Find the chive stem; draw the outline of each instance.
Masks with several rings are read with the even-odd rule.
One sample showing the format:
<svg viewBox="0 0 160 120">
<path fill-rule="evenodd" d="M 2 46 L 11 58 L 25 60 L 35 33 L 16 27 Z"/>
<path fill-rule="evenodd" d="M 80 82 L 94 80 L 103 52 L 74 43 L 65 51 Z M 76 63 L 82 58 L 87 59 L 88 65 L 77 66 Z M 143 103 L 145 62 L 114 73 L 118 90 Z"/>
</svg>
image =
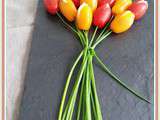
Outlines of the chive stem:
<svg viewBox="0 0 160 120">
<path fill-rule="evenodd" d="M 96 35 L 98 29 L 97 25 L 95 29 L 95 30 L 92 36 L 89 46 L 91 46 Z"/>
<path fill-rule="evenodd" d="M 107 74 L 111 76 L 109 77 L 111 77 L 123 87 L 125 88 L 133 94 L 142 100 L 148 103 L 152 103 L 151 102 L 142 96 L 134 90 L 129 87 L 115 75 L 111 72 L 105 64 L 101 61 L 99 57 L 95 54 L 95 56 L 98 62 L 105 71 L 107 73 L 109 73 Z"/>
<path fill-rule="evenodd" d="M 94 49 L 99 43 L 100 43 L 113 32 L 111 30 L 107 33 L 94 44 L 92 48 Z"/>
<path fill-rule="evenodd" d="M 77 65 L 82 56 L 84 51 L 82 51 L 76 60 L 72 67 L 68 76 L 64 90 L 61 102 L 60 107 L 59 113 L 58 120 L 61 120 L 63 110 L 64 104 L 66 97 L 66 96 L 68 89 L 71 78 L 75 68 Z"/>
<path fill-rule="evenodd" d="M 77 29 L 75 29 L 65 21 L 61 15 L 57 12 L 56 15 L 57 13 L 57 15 L 63 23 L 65 25 L 71 29 L 71 30 L 77 34 L 78 34 L 76 30 Z"/>
</svg>

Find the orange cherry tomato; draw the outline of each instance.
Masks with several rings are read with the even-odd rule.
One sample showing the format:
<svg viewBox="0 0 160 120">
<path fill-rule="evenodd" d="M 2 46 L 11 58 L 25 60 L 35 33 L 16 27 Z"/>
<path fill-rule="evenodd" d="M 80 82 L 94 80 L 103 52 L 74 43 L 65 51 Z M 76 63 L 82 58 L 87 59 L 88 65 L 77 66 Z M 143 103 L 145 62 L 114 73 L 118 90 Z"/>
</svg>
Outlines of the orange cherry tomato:
<svg viewBox="0 0 160 120">
<path fill-rule="evenodd" d="M 80 4 L 85 3 L 86 3 L 91 7 L 92 11 L 96 11 L 94 10 L 96 9 L 98 4 L 98 0 L 80 0 Z"/>
<path fill-rule="evenodd" d="M 121 14 L 116 15 L 112 22 L 111 23 L 110 27 L 112 31 L 116 33 L 120 33 L 124 32 L 129 29 L 132 25 L 134 21 L 135 15 L 130 11 L 128 10 L 126 11 Z"/>
<path fill-rule="evenodd" d="M 72 0 L 60 0 L 59 2 L 59 6 L 60 12 L 64 15 L 67 20 L 71 21 L 71 22 L 75 20 L 77 14 L 77 10 Z"/>
<path fill-rule="evenodd" d="M 132 4 L 132 0 L 117 0 L 112 8 L 112 13 L 115 14 L 119 14 L 123 12 Z"/>
<path fill-rule="evenodd" d="M 85 3 L 84 3 L 82 4 L 81 4 L 78 10 L 77 16 L 76 19 L 76 24 L 79 29 L 84 30 L 89 30 L 90 27 L 92 22 L 92 18 L 93 14 L 92 16 L 92 11 L 89 5 Z"/>
</svg>

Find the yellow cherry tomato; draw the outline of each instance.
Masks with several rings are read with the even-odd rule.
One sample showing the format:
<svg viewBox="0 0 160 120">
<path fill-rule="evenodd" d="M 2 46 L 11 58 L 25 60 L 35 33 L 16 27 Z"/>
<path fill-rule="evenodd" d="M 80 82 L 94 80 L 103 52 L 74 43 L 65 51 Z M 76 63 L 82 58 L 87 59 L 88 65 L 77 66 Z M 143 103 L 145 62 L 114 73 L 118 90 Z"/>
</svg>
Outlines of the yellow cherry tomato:
<svg viewBox="0 0 160 120">
<path fill-rule="evenodd" d="M 88 30 L 90 27 L 92 23 L 92 15 L 93 17 L 92 11 L 88 4 L 84 3 L 82 4 L 81 4 L 78 10 L 77 16 L 76 19 L 76 24 L 79 29 L 84 30 Z"/>
<path fill-rule="evenodd" d="M 77 14 L 77 10 L 72 0 L 60 0 L 59 3 L 59 7 L 60 11 L 65 17 L 67 19 L 72 22 L 73 21 L 75 20 Z"/>
<path fill-rule="evenodd" d="M 96 11 L 94 10 L 96 9 L 98 4 L 98 0 L 80 0 L 80 4 L 85 3 L 86 3 L 91 7 L 92 11 Z"/>
<path fill-rule="evenodd" d="M 112 8 L 112 13 L 115 14 L 119 14 L 123 12 L 132 4 L 132 0 L 117 0 Z"/>
<path fill-rule="evenodd" d="M 128 11 L 123 12 L 123 13 L 116 16 L 115 17 L 112 22 L 110 27 L 113 32 L 117 33 L 121 33 L 129 29 L 132 25 L 134 21 L 135 16 L 132 12 L 127 10 Z"/>
</svg>

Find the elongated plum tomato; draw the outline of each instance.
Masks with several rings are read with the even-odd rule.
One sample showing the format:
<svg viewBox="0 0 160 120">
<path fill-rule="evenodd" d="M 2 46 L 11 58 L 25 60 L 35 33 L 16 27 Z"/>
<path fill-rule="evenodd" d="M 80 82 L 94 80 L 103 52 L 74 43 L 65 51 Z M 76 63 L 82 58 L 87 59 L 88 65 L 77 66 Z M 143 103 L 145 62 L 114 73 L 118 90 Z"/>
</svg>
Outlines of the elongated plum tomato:
<svg viewBox="0 0 160 120">
<path fill-rule="evenodd" d="M 43 0 L 44 4 L 45 7 L 48 12 L 53 15 L 58 11 L 58 4 L 59 0 Z"/>
<path fill-rule="evenodd" d="M 137 20 L 143 17 L 146 12 L 148 8 L 148 2 L 147 1 L 139 0 L 140 1 L 136 1 L 131 4 L 128 9 L 129 10 L 135 15 L 135 20 Z"/>
<path fill-rule="evenodd" d="M 91 8 L 93 12 L 94 12 L 97 7 L 98 3 L 98 0 L 80 0 L 80 4 L 84 3 L 88 4 Z"/>
<path fill-rule="evenodd" d="M 71 22 L 75 20 L 77 14 L 77 10 L 72 0 L 60 0 L 59 2 L 59 6 L 60 12 L 64 15 L 67 20 L 71 21 Z"/>
<path fill-rule="evenodd" d="M 109 5 L 110 4 L 105 4 L 101 6 L 96 9 L 93 16 L 93 23 L 94 25 L 100 27 L 98 28 L 103 28 L 110 19 L 111 15 L 111 9 Z"/>
<path fill-rule="evenodd" d="M 119 14 L 123 12 L 132 4 L 132 0 L 116 0 L 116 1 L 113 7 L 112 8 L 112 13 L 115 14 Z"/>
<path fill-rule="evenodd" d="M 80 0 L 72 0 L 77 8 L 80 6 Z"/>
<path fill-rule="evenodd" d="M 92 11 L 88 4 L 84 3 L 82 4 L 81 4 L 78 10 L 78 11 L 76 19 L 76 24 L 79 29 L 84 30 L 89 30 L 90 27 L 92 22 L 92 18 L 93 14 L 92 16 Z"/>
<path fill-rule="evenodd" d="M 135 16 L 132 12 L 127 10 L 127 11 L 124 12 L 118 15 L 116 15 L 112 22 L 110 26 L 111 30 L 116 33 L 120 33 L 124 32 L 129 29 L 132 25 L 134 21 Z"/>
<path fill-rule="evenodd" d="M 105 4 L 109 4 L 111 8 L 114 4 L 115 2 L 115 0 L 100 0 L 98 4 L 98 8 L 99 7 Z"/>
</svg>

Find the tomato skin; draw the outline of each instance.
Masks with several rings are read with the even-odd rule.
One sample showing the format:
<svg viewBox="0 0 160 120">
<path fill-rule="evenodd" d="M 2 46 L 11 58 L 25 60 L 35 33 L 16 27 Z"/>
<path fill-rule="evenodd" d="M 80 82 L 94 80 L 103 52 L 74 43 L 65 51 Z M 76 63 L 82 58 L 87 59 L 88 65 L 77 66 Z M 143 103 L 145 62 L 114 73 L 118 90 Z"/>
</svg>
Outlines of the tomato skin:
<svg viewBox="0 0 160 120">
<path fill-rule="evenodd" d="M 129 29 L 132 25 L 134 21 L 135 15 L 130 11 L 128 10 L 124 12 L 115 16 L 115 17 L 111 23 L 110 27 L 112 31 L 116 33 L 120 33 L 124 32 Z"/>
<path fill-rule="evenodd" d="M 109 5 L 110 4 L 106 4 L 102 5 L 95 10 L 93 18 L 93 23 L 94 25 L 100 27 L 98 28 L 103 28 L 110 19 L 111 15 L 111 9 Z"/>
<path fill-rule="evenodd" d="M 77 8 L 80 6 L 80 0 L 72 0 Z"/>
<path fill-rule="evenodd" d="M 109 4 L 111 8 L 114 4 L 115 2 L 115 0 L 100 0 L 98 4 L 98 8 L 99 7 L 105 4 Z"/>
<path fill-rule="evenodd" d="M 92 17 L 93 15 L 92 10 L 88 4 L 84 3 L 83 4 L 82 3 L 78 9 L 78 11 L 76 19 L 76 26 L 81 30 L 89 30 L 90 27 L 92 23 Z"/>
<path fill-rule="evenodd" d="M 58 6 L 59 0 L 43 0 L 44 5 L 46 9 L 50 14 L 55 15 L 56 13 L 57 11 L 58 13 Z"/>
<path fill-rule="evenodd" d="M 116 0 L 116 1 L 113 7 L 112 8 L 112 13 L 114 14 L 118 14 L 122 13 L 132 4 L 132 0 Z"/>
<path fill-rule="evenodd" d="M 143 0 L 135 0 L 135 2 L 141 1 L 145 1 Z"/>
<path fill-rule="evenodd" d="M 136 2 L 132 3 L 131 7 L 130 5 L 128 9 L 129 10 L 133 13 L 134 13 L 135 17 L 135 20 L 137 20 L 143 17 L 146 12 L 148 8 L 148 2 L 143 0 L 137 0 L 139 1 L 134 1 Z"/>
<path fill-rule="evenodd" d="M 90 6 L 93 12 L 95 11 L 98 5 L 98 0 L 80 0 L 80 4 L 86 3 L 87 4 Z"/>
<path fill-rule="evenodd" d="M 75 20 L 77 14 L 77 10 L 72 0 L 60 0 L 59 2 L 59 6 L 60 12 L 64 15 L 67 20 L 71 22 Z"/>
</svg>

